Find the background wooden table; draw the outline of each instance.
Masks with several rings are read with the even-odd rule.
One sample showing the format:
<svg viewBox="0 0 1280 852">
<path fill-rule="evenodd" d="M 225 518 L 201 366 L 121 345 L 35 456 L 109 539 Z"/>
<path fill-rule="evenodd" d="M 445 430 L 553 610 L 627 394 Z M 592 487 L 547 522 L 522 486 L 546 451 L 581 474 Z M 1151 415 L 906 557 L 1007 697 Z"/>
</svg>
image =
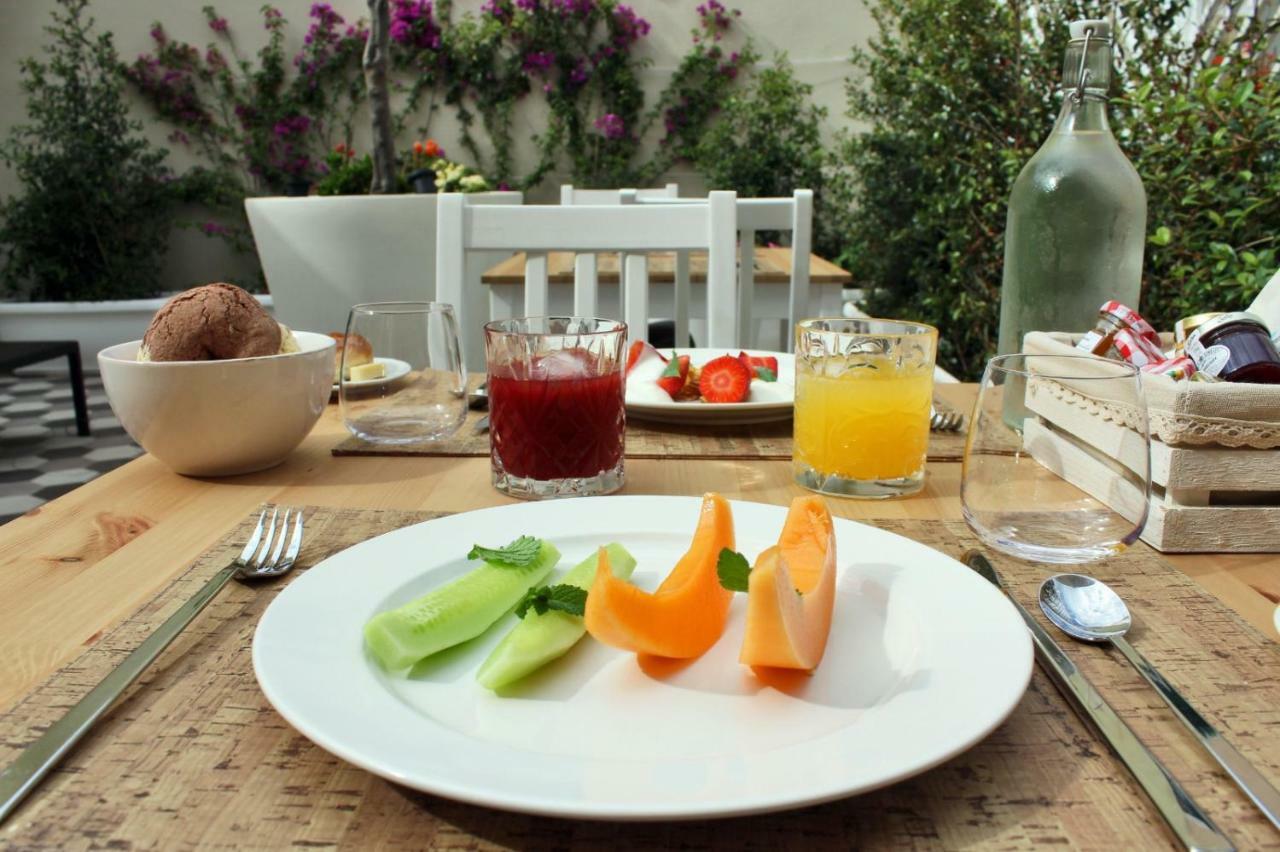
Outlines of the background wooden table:
<svg viewBox="0 0 1280 852">
<path fill-rule="evenodd" d="M 791 249 L 784 247 L 757 247 L 754 251 L 754 275 L 757 283 L 788 284 L 790 280 Z M 518 253 L 485 271 L 482 277 L 483 283 L 501 285 L 523 285 L 525 254 Z M 827 285 L 846 285 L 852 283 L 852 275 L 833 263 L 815 254 L 810 254 L 810 279 L 812 284 Z M 572 283 L 574 271 L 574 254 L 570 252 L 550 252 L 548 256 L 548 278 L 551 283 Z M 649 254 L 649 273 L 651 281 L 670 283 L 674 280 L 674 252 L 656 252 Z M 619 283 L 618 253 L 604 253 L 598 256 L 597 273 L 599 283 Z M 690 252 L 690 282 L 705 282 L 707 261 L 706 252 Z"/>
<path fill-rule="evenodd" d="M 332 405 L 311 435 L 281 466 L 261 473 L 221 480 L 178 477 L 150 456 L 142 457 L 0 528 L 0 707 L 4 709 L 141 606 L 260 503 L 446 511 L 454 512 L 513 502 L 490 487 L 488 458 L 334 458 L 329 450 L 347 435 Z M 698 494 L 714 489 L 731 498 L 785 505 L 802 491 L 791 482 L 789 461 L 688 460 L 675 464 L 642 459 L 627 461 L 627 494 Z M 1272 615 L 1280 598 L 1280 576 L 1275 555 L 1207 555 L 1165 557 L 1265 634 L 1277 638 Z M 925 490 L 911 498 L 887 501 L 830 500 L 833 513 L 848 518 L 960 519 L 960 463 L 930 463 Z M 967 410 L 975 393 L 973 385 L 938 386 L 938 394 Z"/>
</svg>

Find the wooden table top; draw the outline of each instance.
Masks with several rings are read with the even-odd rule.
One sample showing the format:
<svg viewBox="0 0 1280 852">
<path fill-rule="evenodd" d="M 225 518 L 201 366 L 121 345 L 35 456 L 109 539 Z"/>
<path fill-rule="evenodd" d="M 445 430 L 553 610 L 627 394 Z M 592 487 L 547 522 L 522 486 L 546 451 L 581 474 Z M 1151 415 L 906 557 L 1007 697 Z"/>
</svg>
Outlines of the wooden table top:
<svg viewBox="0 0 1280 852">
<path fill-rule="evenodd" d="M 175 475 L 150 456 L 141 457 L 0 528 L 0 708 L 6 708 L 149 600 L 204 551 L 262 502 L 289 504 L 456 512 L 513 502 L 490 487 L 488 458 L 332 457 L 330 449 L 346 436 L 336 405 L 331 405 L 306 441 L 281 465 L 266 472 L 227 479 L 195 479 Z M 626 493 L 694 495 L 713 489 L 733 498 L 785 505 L 802 491 L 791 482 L 789 461 L 687 460 L 674 465 L 659 459 L 628 459 Z M 1266 635 L 1278 638 L 1272 615 L 1280 598 L 1280 574 L 1274 554 L 1201 554 L 1164 557 Z M 833 513 L 852 519 L 889 518 L 960 519 L 960 463 L 930 462 L 925 490 L 912 498 L 884 501 L 829 500 Z M 938 396 L 968 409 L 975 385 L 939 385 Z"/>
<path fill-rule="evenodd" d="M 791 249 L 784 247 L 756 247 L 754 254 L 755 282 L 766 284 L 790 284 Z M 518 253 L 485 271 L 481 278 L 483 283 L 493 285 L 518 285 L 524 282 L 525 253 Z M 810 258 L 810 283 L 822 285 L 852 283 L 852 275 L 830 261 L 811 253 Z M 550 252 L 548 256 L 548 275 L 550 283 L 573 283 L 573 252 Z M 671 283 L 674 279 L 674 253 L 668 252 L 649 253 L 649 277 L 652 282 Z M 597 276 L 599 282 L 616 284 L 619 280 L 618 253 L 601 253 L 598 258 Z M 706 270 L 706 252 L 690 252 L 690 279 L 695 282 L 705 282 Z"/>
</svg>

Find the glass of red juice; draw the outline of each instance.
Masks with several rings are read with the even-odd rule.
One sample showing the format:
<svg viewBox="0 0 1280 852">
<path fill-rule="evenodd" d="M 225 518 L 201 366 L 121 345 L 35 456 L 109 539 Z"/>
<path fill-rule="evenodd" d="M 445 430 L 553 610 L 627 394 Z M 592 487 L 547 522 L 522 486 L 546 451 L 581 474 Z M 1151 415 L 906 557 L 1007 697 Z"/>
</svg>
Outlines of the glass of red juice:
<svg viewBox="0 0 1280 852">
<path fill-rule="evenodd" d="M 608 494 L 621 488 L 624 482 L 624 359 L 628 329 L 624 323 L 605 319 L 573 317 L 530 317 L 492 321 L 484 326 L 485 335 L 492 483 L 501 492 L 524 500 Z"/>
</svg>

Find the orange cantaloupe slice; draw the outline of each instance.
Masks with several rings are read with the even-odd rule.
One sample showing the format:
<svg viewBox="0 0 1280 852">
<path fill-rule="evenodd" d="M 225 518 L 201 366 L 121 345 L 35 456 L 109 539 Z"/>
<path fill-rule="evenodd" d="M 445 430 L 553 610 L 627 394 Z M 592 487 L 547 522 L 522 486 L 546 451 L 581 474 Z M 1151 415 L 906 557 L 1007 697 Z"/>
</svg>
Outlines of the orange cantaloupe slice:
<svg viewBox="0 0 1280 852">
<path fill-rule="evenodd" d="M 829 635 L 835 599 L 836 559 L 833 523 L 824 502 L 818 496 L 804 496 L 793 501 L 777 545 L 767 549 L 759 555 L 748 580 L 748 608 L 740 662 L 753 667 L 771 667 L 811 671 L 821 662 Z"/>
<path fill-rule="evenodd" d="M 593 584 L 588 594 L 584 620 L 588 632 L 599 641 L 624 650 L 677 659 L 691 659 L 706 652 L 723 633 L 733 593 L 719 585 L 716 566 L 721 549 L 734 547 L 734 530 L 729 502 L 718 493 L 705 494 L 691 546 L 656 591 L 650 593 L 614 576 L 608 564 L 607 555 L 602 552 Z"/>
</svg>

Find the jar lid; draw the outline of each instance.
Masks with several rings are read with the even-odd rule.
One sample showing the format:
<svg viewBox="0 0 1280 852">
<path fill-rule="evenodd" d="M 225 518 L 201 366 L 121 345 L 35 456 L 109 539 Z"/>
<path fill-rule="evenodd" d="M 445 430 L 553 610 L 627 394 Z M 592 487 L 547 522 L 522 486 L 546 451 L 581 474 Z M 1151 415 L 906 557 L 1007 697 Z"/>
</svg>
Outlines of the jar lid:
<svg viewBox="0 0 1280 852">
<path fill-rule="evenodd" d="M 1215 330 L 1237 323 L 1257 326 L 1264 335 L 1268 335 L 1267 327 L 1261 317 L 1255 314 L 1247 312 L 1230 312 L 1221 314 L 1206 321 L 1191 332 L 1187 339 L 1188 344 Z"/>
<path fill-rule="evenodd" d="M 1085 19 L 1071 22 L 1069 26 L 1069 33 L 1072 40 L 1081 40 L 1085 38 L 1086 30 L 1092 28 L 1091 39 L 1106 40 L 1111 40 L 1111 25 L 1108 20 L 1096 19 Z"/>
<path fill-rule="evenodd" d="M 1222 316 L 1224 312 L 1205 312 L 1182 318 L 1175 323 L 1174 328 L 1175 340 L 1183 343 L 1193 331 L 1210 320 Z"/>
</svg>

